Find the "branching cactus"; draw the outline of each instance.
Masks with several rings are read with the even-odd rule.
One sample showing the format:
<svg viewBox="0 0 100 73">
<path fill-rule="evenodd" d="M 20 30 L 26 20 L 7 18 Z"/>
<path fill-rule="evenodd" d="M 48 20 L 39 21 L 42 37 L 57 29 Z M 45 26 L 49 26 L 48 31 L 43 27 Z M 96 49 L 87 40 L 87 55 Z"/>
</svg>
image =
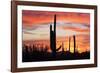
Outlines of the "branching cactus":
<svg viewBox="0 0 100 73">
<path fill-rule="evenodd" d="M 56 15 L 54 15 L 54 30 L 52 29 L 52 25 L 50 25 L 50 46 L 52 53 L 52 54 L 55 58 L 57 51 L 59 51 L 61 47 L 60 45 L 60 47 L 56 49 Z"/>
</svg>

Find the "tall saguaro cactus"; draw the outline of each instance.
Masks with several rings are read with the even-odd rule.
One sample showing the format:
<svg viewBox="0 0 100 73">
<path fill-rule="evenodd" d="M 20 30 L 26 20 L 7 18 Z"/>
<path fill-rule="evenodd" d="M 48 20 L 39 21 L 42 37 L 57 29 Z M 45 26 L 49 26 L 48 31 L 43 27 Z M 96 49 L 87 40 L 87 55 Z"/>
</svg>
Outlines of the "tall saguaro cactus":
<svg viewBox="0 0 100 73">
<path fill-rule="evenodd" d="M 56 55 L 56 52 L 62 47 L 60 46 L 57 50 L 56 47 L 56 15 L 54 15 L 54 30 L 52 29 L 52 25 L 50 25 L 50 46 L 52 53 L 52 54 L 55 58 Z"/>
<path fill-rule="evenodd" d="M 54 47 L 56 50 L 56 15 L 54 15 Z"/>
</svg>

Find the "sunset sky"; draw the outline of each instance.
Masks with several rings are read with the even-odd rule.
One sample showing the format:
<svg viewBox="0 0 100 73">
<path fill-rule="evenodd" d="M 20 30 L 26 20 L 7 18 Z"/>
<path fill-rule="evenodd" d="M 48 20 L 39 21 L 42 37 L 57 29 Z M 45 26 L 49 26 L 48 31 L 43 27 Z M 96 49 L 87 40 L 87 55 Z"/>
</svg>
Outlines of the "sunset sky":
<svg viewBox="0 0 100 73">
<path fill-rule="evenodd" d="M 89 51 L 90 49 L 90 14 L 88 13 L 83 13 L 67 12 L 56 12 L 40 11 L 24 10 L 22 12 L 22 17 L 23 33 L 23 41 L 28 42 L 27 44 L 29 44 L 31 43 L 27 41 L 35 41 L 37 42 L 38 40 L 38 43 L 42 43 L 49 46 L 50 44 L 49 39 L 50 41 L 50 25 L 54 26 L 54 17 L 55 13 L 57 18 L 56 20 L 57 22 L 56 26 L 57 24 L 56 29 L 57 27 L 56 31 L 57 43 L 57 47 L 63 43 L 64 43 L 64 45 L 65 51 L 69 49 L 67 49 L 68 47 L 68 38 L 71 37 L 71 50 L 73 53 L 73 40 L 72 36 L 75 35 L 76 35 L 76 44 L 78 49 L 76 49 L 80 52 L 82 52 Z"/>
</svg>

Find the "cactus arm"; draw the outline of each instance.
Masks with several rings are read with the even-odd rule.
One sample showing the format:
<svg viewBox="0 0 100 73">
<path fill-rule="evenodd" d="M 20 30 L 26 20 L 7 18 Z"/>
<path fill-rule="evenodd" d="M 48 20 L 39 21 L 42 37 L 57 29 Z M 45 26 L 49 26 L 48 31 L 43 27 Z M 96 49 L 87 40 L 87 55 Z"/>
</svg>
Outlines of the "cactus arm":
<svg viewBox="0 0 100 73">
<path fill-rule="evenodd" d="M 56 51 L 59 51 L 61 47 L 61 46 L 60 44 L 59 48 L 56 49 Z"/>
</svg>

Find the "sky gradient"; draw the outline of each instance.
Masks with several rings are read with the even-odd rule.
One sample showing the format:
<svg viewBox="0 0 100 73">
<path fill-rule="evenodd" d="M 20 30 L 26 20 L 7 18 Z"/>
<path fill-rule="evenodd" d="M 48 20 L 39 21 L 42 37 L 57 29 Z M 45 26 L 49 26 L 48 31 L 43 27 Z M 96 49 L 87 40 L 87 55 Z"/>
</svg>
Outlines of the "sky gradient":
<svg viewBox="0 0 100 73">
<path fill-rule="evenodd" d="M 60 47 L 58 46 L 62 44 L 63 41 L 65 50 L 66 51 L 68 47 L 68 38 L 71 37 L 71 46 L 72 50 L 71 50 L 73 53 L 73 40 L 72 36 L 75 35 L 76 35 L 76 40 L 78 51 L 81 52 L 89 51 L 90 49 L 90 14 L 88 13 L 83 13 L 67 12 L 55 12 L 41 11 L 37 11 L 23 10 L 22 13 L 22 17 L 23 33 L 23 41 L 28 44 L 32 44 L 32 41 L 35 41 L 37 43 L 44 44 L 49 46 L 50 44 L 49 39 L 50 41 L 50 25 L 54 25 L 54 16 L 56 13 L 57 19 L 56 18 L 57 24 L 56 35 L 57 39 L 57 45 L 55 46 Z M 50 49 L 49 50 L 50 52 Z"/>
</svg>

